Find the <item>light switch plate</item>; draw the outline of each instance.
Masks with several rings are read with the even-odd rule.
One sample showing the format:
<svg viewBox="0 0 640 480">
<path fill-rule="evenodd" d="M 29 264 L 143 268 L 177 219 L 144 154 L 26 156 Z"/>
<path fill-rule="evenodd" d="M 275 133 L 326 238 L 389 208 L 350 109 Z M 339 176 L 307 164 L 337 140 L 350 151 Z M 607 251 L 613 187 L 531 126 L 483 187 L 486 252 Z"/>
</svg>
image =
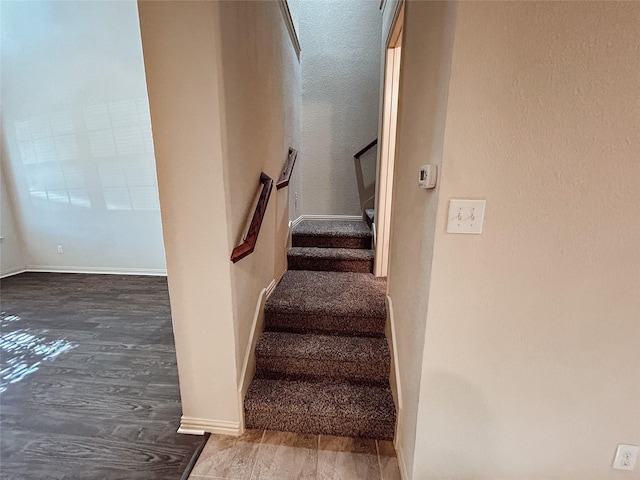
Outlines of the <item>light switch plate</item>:
<svg viewBox="0 0 640 480">
<path fill-rule="evenodd" d="M 472 234 L 481 234 L 483 225 L 484 213 L 486 200 L 466 200 L 450 199 L 447 229 L 447 233 Z"/>
</svg>

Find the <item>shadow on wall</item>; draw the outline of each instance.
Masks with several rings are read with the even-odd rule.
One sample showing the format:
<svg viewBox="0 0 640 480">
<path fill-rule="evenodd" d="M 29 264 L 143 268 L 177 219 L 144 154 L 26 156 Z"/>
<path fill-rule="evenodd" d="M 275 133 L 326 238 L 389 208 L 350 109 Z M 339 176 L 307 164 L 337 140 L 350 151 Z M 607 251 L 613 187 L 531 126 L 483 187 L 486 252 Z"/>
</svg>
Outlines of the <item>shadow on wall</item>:
<svg viewBox="0 0 640 480">
<path fill-rule="evenodd" d="M 302 93 L 302 154 L 303 214 L 361 214 L 357 177 L 353 167 L 353 155 L 377 136 L 379 113 L 381 13 L 377 2 L 351 0 L 303 2 L 300 8 Z"/>
<path fill-rule="evenodd" d="M 358 185 L 356 173 L 352 170 L 351 165 L 354 154 L 376 137 L 378 125 L 378 101 L 379 71 L 376 72 L 374 89 L 372 79 L 367 79 L 368 72 L 353 63 L 348 59 L 337 59 L 329 56 L 316 58 L 311 62 L 305 62 L 303 52 L 303 78 L 315 78 L 316 87 L 303 89 L 303 130 L 307 136 L 304 140 L 306 148 L 305 158 L 313 161 L 311 178 L 305 177 L 304 182 L 311 181 L 329 194 L 329 198 L 323 198 L 330 210 L 336 213 L 357 213 L 362 203 L 358 201 Z M 320 72 L 331 64 L 331 69 L 341 73 L 334 75 Z M 366 155 L 361 158 L 366 163 Z"/>
</svg>

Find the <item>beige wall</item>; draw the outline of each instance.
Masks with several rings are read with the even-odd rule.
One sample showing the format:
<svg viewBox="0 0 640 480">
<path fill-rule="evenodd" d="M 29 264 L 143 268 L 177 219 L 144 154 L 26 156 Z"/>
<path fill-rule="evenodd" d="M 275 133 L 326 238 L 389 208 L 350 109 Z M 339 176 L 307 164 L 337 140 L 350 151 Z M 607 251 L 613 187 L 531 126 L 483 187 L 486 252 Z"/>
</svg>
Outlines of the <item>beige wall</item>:
<svg viewBox="0 0 640 480">
<path fill-rule="evenodd" d="M 237 399 L 236 362 L 229 240 L 225 204 L 224 165 L 222 149 L 218 62 L 219 38 L 217 32 L 215 4 L 208 2 L 139 2 L 139 11 L 155 147 L 169 286 L 183 413 L 187 417 L 212 421 L 219 425 L 237 426 L 240 420 Z"/>
<path fill-rule="evenodd" d="M 152 120 L 157 156 L 160 197 L 183 411 L 189 427 L 203 426 L 204 430 L 237 433 L 243 410 L 238 390 L 242 382 L 243 364 L 249 344 L 254 313 L 262 290 L 284 272 L 288 221 L 288 189 L 273 190 L 254 253 L 234 264 L 229 261 L 233 247 L 241 243 L 255 206 L 254 202 L 261 188 L 259 178 L 262 170 L 276 181 L 287 157 L 287 148 L 299 144 L 299 64 L 277 2 L 177 2 L 140 2 L 139 7 Z"/>
<path fill-rule="evenodd" d="M 638 478 L 638 474 L 612 470 L 611 465 L 617 443 L 640 444 L 640 215 L 637 208 L 640 191 L 640 118 L 638 60 L 640 44 L 640 5 L 630 2 L 503 3 L 463 2 L 458 4 L 431 275 L 422 292 L 429 291 L 414 459 L 410 468 L 413 479 L 609 479 Z M 485 198 L 487 202 L 484 230 L 481 236 L 445 234 L 449 198 Z M 423 282 L 406 263 L 416 258 L 415 251 L 407 251 L 392 266 L 392 281 Z M 408 46 L 414 33 L 409 16 L 406 33 Z M 416 99 L 403 96 L 405 106 Z M 420 212 L 407 210 L 406 217 Z"/>
<path fill-rule="evenodd" d="M 447 98 L 455 16 L 455 4 L 443 2 L 409 2 L 406 6 L 402 52 L 401 86 L 399 108 L 397 145 L 395 166 L 388 293 L 392 300 L 396 336 L 397 356 L 400 375 L 398 381 L 402 394 L 401 412 L 396 443 L 399 455 L 407 468 L 413 463 L 414 455 L 419 456 L 419 451 L 414 452 L 421 372 L 421 360 L 423 354 L 434 236 L 439 187 L 433 190 L 424 190 L 418 187 L 417 179 L 420 166 L 426 163 L 441 165 Z M 385 19 L 393 14 L 393 8 L 385 11 Z M 390 20 L 384 23 L 390 28 Z"/>
</svg>

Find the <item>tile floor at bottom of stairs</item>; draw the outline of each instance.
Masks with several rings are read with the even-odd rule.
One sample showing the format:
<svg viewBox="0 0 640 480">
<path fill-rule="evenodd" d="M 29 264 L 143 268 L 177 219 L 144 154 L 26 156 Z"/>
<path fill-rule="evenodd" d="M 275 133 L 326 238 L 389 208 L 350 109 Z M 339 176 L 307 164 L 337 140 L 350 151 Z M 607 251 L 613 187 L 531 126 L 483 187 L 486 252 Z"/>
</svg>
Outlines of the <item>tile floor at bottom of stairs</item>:
<svg viewBox="0 0 640 480">
<path fill-rule="evenodd" d="M 392 442 L 332 436 L 257 430 L 247 430 L 245 434 L 239 437 L 211 435 L 188 480 L 224 479 L 237 480 L 358 480 L 401 480 L 396 456 Z"/>
</svg>

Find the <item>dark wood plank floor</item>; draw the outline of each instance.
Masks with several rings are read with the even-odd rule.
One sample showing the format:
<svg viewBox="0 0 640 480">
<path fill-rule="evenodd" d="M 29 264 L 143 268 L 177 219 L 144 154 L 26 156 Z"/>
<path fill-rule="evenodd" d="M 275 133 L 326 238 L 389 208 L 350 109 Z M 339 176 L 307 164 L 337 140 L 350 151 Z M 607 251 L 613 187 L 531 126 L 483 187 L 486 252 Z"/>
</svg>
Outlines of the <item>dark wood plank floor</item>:
<svg viewBox="0 0 640 480">
<path fill-rule="evenodd" d="M 166 278 L 160 277 L 34 273 L 25 273 L 0 280 L 0 303 L 3 314 L 0 367 L 3 377 L 0 396 L 0 479 L 179 479 L 193 452 L 203 437 L 176 434 L 181 413 L 173 335 Z"/>
</svg>

